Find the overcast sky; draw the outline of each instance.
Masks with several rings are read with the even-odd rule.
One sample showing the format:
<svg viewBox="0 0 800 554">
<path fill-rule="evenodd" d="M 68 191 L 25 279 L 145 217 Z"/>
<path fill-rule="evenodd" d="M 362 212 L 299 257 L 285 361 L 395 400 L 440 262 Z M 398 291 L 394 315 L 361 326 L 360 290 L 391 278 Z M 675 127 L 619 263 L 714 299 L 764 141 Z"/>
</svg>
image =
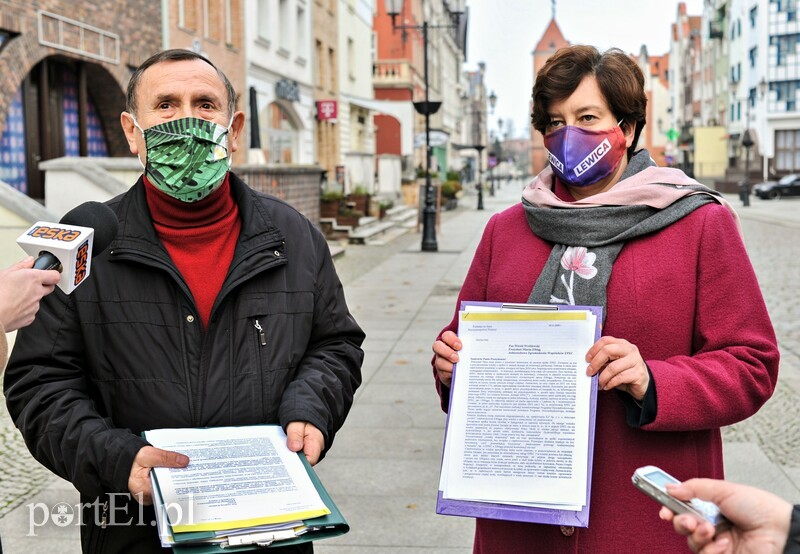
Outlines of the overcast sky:
<svg viewBox="0 0 800 554">
<path fill-rule="evenodd" d="M 532 52 L 545 30 L 552 16 L 551 0 L 468 0 L 470 15 L 467 58 L 467 69 L 476 69 L 478 61 L 486 62 L 486 84 L 489 91 L 494 90 L 498 98 L 494 115 L 490 116 L 491 128 L 496 128 L 498 118 L 513 119 L 516 136 L 522 134 L 528 123 L 528 105 L 533 83 Z M 556 4 L 556 20 L 566 39 L 572 43 L 590 44 L 602 49 L 618 47 L 630 53 L 638 53 L 644 43 L 652 56 L 669 52 L 671 23 L 675 22 L 678 2 L 673 0 L 558 0 Z M 684 0 L 689 15 L 702 15 L 703 0 Z"/>
</svg>

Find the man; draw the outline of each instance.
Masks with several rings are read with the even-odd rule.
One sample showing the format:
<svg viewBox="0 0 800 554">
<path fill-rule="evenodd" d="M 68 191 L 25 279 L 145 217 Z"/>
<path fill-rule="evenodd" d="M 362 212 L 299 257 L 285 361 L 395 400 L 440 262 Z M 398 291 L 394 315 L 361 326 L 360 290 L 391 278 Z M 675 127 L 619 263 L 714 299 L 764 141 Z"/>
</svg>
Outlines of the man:
<svg viewBox="0 0 800 554">
<path fill-rule="evenodd" d="M 363 333 L 350 315 L 324 237 L 306 218 L 276 198 L 254 192 L 227 169 L 244 124 L 244 113 L 234 110 L 235 94 L 227 78 L 204 57 L 185 50 L 170 50 L 153 55 L 132 75 L 121 123 L 131 151 L 145 167 L 144 174 L 129 192 L 109 202 L 119 219 L 119 233 L 106 252 L 94 259 L 91 278 L 71 295 L 55 294 L 44 301 L 37 322 L 18 337 L 4 382 L 9 411 L 37 460 L 75 485 L 84 504 L 82 539 L 84 552 L 161 552 L 150 508 L 140 508 L 152 503 L 149 473 L 151 467 L 183 467 L 189 462 L 187 456 L 150 447 L 139 435 L 148 429 L 280 423 L 286 431 L 289 449 L 303 452 L 313 465 L 324 455 L 344 421 L 360 379 Z M 290 551 L 311 552 L 310 544 Z"/>
</svg>

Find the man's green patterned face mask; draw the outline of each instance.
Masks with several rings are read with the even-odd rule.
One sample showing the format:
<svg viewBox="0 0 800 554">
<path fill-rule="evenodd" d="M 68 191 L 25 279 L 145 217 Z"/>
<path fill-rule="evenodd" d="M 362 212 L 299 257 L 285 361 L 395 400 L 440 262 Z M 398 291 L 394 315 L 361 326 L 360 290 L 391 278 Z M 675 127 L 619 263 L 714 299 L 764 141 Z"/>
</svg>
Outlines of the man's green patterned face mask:
<svg viewBox="0 0 800 554">
<path fill-rule="evenodd" d="M 134 118 L 134 125 L 142 131 L 145 141 L 147 157 L 145 168 L 145 174 L 152 184 L 161 191 L 184 202 L 195 202 L 207 197 L 221 185 L 230 166 L 228 147 L 228 135 L 230 127 L 226 128 L 214 122 L 192 117 L 163 122 L 143 131 Z"/>
</svg>

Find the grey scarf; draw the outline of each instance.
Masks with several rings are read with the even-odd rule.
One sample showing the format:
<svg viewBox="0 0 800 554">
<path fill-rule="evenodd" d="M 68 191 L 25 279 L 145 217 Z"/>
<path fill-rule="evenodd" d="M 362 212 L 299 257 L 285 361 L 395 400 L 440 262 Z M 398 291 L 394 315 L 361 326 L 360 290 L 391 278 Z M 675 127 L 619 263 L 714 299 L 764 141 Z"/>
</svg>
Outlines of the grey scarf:
<svg viewBox="0 0 800 554">
<path fill-rule="evenodd" d="M 604 319 L 606 314 L 606 290 L 614 263 L 626 240 L 658 231 L 679 220 L 701 206 L 715 200 L 709 194 L 697 194 L 682 198 L 663 209 L 642 205 L 606 206 L 576 209 L 562 209 L 536 206 L 523 198 L 523 203 L 530 228 L 535 235 L 554 244 L 552 251 L 530 294 L 528 302 L 539 304 L 566 304 L 603 306 Z M 647 150 L 641 150 L 632 157 L 620 181 L 654 165 Z"/>
</svg>

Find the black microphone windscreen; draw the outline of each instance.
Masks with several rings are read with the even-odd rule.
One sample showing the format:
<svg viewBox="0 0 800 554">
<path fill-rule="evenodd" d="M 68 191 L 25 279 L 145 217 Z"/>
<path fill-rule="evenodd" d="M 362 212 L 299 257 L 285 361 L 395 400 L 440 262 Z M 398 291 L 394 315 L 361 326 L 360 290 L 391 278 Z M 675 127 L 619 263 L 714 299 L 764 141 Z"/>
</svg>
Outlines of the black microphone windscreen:
<svg viewBox="0 0 800 554">
<path fill-rule="evenodd" d="M 63 216 L 60 223 L 68 225 L 75 225 L 94 229 L 92 256 L 96 256 L 106 249 L 116 236 L 118 228 L 118 220 L 116 214 L 106 205 L 100 202 L 90 201 L 82 204 L 72 209 Z"/>
</svg>

